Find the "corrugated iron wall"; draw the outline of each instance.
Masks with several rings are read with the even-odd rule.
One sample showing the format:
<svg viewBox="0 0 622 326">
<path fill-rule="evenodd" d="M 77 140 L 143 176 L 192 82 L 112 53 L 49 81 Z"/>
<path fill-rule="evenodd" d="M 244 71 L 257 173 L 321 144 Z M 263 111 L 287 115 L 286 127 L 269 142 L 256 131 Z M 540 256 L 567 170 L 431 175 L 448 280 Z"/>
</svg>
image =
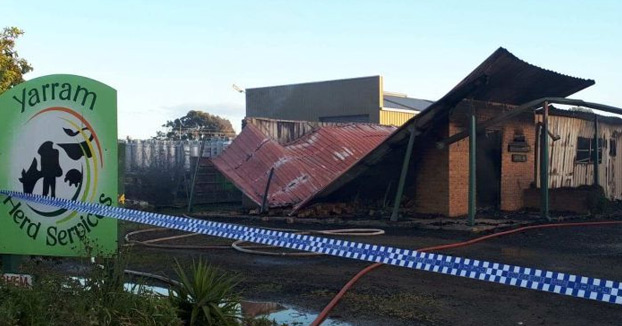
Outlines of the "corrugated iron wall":
<svg viewBox="0 0 622 326">
<path fill-rule="evenodd" d="M 200 151 L 202 140 L 180 141 L 158 140 L 133 140 L 119 142 L 119 149 L 123 148 L 123 152 L 119 151 L 120 161 L 120 169 L 123 173 L 122 183 L 127 199 L 147 201 L 157 206 L 183 205 L 187 203 L 196 162 Z M 197 172 L 194 203 L 199 204 L 241 202 L 241 193 L 215 169 L 209 160 L 218 155 L 232 142 L 228 138 L 212 138 L 205 141 L 201 163 Z"/>
<path fill-rule="evenodd" d="M 307 134 L 320 127 L 340 125 L 344 125 L 349 123 L 325 122 L 307 121 L 279 120 L 264 118 L 245 117 L 244 125 L 249 124 L 253 125 L 258 128 L 262 133 L 283 145 L 295 140 Z M 417 114 L 415 113 L 397 111 L 380 110 L 380 125 L 389 125 L 400 126 Z"/>
<path fill-rule="evenodd" d="M 245 124 L 250 124 L 256 127 L 265 135 L 277 141 L 279 144 L 284 145 L 305 135 L 320 127 L 326 126 L 343 125 L 344 123 L 325 122 L 305 121 L 279 120 L 272 119 L 247 117 L 244 122 Z"/>
<path fill-rule="evenodd" d="M 126 143 L 125 150 L 125 171 L 128 173 L 151 167 L 155 167 L 165 169 L 181 169 L 188 170 L 191 168 L 190 159 L 199 155 L 202 140 L 179 141 L 163 140 L 132 140 L 128 142 L 120 141 Z M 221 153 L 231 142 L 231 139 L 225 138 L 214 138 L 206 140 L 203 152 L 203 157 L 214 157 Z"/>
<path fill-rule="evenodd" d="M 594 176 L 594 163 L 576 163 L 578 137 L 583 137 L 591 139 L 594 137 L 594 121 L 560 116 L 549 116 L 549 129 L 553 134 L 562 137 L 557 141 L 553 142 L 549 136 L 549 166 L 550 172 L 549 187 L 553 188 L 570 187 L 576 187 L 584 185 L 593 185 Z M 622 125 L 599 123 L 599 138 L 603 138 L 602 161 L 599 165 L 599 182 L 608 198 L 618 200 L 622 199 L 622 158 L 618 157 L 622 152 Z M 610 155 L 611 139 L 615 140 L 616 152 L 615 156 Z M 542 116 L 538 115 L 535 120 L 542 121 Z M 536 179 L 539 187 L 539 175 Z M 541 160 L 538 153 L 538 162 Z"/>
<path fill-rule="evenodd" d="M 402 125 L 411 118 L 416 115 L 416 112 L 411 113 L 409 112 L 396 111 L 386 110 L 380 110 L 380 116 L 379 120 L 381 125 L 387 125 L 400 126 Z"/>
</svg>

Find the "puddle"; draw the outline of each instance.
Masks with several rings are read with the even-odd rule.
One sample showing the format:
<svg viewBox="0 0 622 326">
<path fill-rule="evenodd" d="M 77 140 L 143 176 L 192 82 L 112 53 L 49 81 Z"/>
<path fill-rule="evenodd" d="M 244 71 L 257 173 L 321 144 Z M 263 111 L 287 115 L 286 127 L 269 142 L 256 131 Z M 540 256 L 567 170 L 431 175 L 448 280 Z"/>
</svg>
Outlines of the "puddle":
<svg viewBox="0 0 622 326">
<path fill-rule="evenodd" d="M 129 292 L 136 293 L 141 289 L 153 292 L 154 293 L 164 296 L 169 296 L 169 289 L 167 288 L 159 287 L 157 286 L 141 285 L 133 283 L 124 283 L 124 289 Z"/>
<path fill-rule="evenodd" d="M 288 307 L 283 310 L 271 313 L 263 316 L 267 317 L 270 320 L 274 320 L 278 324 L 286 323 L 293 326 L 295 325 L 297 326 L 308 325 L 315 320 L 318 315 L 317 313 L 307 313 L 297 309 L 293 307 Z M 327 318 L 321 325 L 328 326 L 351 326 L 351 324 L 341 321 L 333 319 Z"/>
<path fill-rule="evenodd" d="M 261 302 L 245 301 L 241 301 L 241 311 L 244 316 L 249 317 L 253 317 L 266 315 L 287 309 L 285 307 L 277 303 L 271 302 Z"/>
</svg>

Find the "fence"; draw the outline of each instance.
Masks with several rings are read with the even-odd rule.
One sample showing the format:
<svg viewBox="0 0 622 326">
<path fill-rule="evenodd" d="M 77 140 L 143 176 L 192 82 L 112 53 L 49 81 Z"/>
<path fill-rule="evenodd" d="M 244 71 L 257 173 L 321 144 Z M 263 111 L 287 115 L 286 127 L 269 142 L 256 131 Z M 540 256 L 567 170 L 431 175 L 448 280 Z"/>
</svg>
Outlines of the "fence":
<svg viewBox="0 0 622 326">
<path fill-rule="evenodd" d="M 119 155 L 123 173 L 122 180 L 127 199 L 144 200 L 158 206 L 183 205 L 187 203 L 195 167 L 203 140 L 185 141 L 147 140 L 119 141 Z M 195 204 L 205 204 L 237 202 L 241 201 L 241 193 L 214 168 L 209 158 L 219 155 L 232 141 L 227 138 L 214 138 L 205 140 L 202 157 L 197 174 L 194 200 Z"/>
<path fill-rule="evenodd" d="M 128 173 L 138 172 L 148 168 L 155 167 L 164 170 L 177 170 L 182 169 L 188 172 L 191 168 L 191 157 L 198 157 L 199 155 L 202 140 L 180 141 L 158 140 L 132 140 L 130 141 L 122 141 L 125 145 L 125 172 Z M 232 141 L 228 138 L 214 138 L 205 140 L 202 157 L 214 157 L 221 153 Z"/>
</svg>

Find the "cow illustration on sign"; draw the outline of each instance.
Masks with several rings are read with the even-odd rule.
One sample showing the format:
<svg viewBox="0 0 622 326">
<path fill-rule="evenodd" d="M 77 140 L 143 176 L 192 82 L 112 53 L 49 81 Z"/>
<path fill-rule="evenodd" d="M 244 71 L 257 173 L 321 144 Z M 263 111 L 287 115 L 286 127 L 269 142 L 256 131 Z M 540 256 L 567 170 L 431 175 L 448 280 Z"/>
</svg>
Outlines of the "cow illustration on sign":
<svg viewBox="0 0 622 326">
<path fill-rule="evenodd" d="M 41 176 L 43 179 L 43 188 L 42 195 L 46 197 L 49 193 L 52 197 L 56 197 L 55 188 L 56 190 L 56 178 L 62 176 L 63 172 L 59 162 L 59 151 L 53 148 L 53 143 L 50 141 L 46 141 L 39 147 L 38 153 L 41 158 Z"/>
<path fill-rule="evenodd" d="M 37 167 L 38 165 L 37 158 L 34 158 L 28 170 L 22 169 L 21 176 L 19 179 L 23 186 L 23 192 L 32 194 L 36 183 L 43 178 L 43 184 L 42 195 L 47 196 L 56 197 L 56 178 L 63 176 L 63 170 L 60 164 L 59 154 L 59 150 L 55 149 L 53 141 L 45 141 L 39 148 L 37 152 L 40 157 L 40 171 Z M 61 143 L 56 145 L 62 148 L 69 158 L 75 161 L 79 160 L 83 157 L 93 157 L 86 141 L 79 143 Z M 64 182 L 67 182 L 70 186 L 74 186 L 78 187 L 82 182 L 83 176 L 82 172 L 75 169 L 71 169 L 65 175 Z M 76 131 L 63 127 L 64 133 L 71 137 L 75 137 L 88 128 Z M 92 132 L 88 140 L 93 141 Z"/>
</svg>

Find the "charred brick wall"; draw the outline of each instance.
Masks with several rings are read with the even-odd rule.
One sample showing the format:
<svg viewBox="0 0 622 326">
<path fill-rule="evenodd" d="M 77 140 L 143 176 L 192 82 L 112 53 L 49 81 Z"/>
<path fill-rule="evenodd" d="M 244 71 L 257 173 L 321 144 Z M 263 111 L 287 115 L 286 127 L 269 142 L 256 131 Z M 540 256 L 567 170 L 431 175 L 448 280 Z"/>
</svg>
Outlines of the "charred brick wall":
<svg viewBox="0 0 622 326">
<path fill-rule="evenodd" d="M 536 148 L 535 144 L 536 134 L 533 113 L 530 111 L 507 122 L 503 127 L 503 138 L 502 159 L 501 198 L 500 209 L 504 211 L 514 211 L 522 209 L 525 207 L 524 191 L 529 188 L 534 179 L 534 164 Z M 529 152 L 510 152 L 509 147 L 510 143 L 514 143 L 516 139 L 519 139 L 524 136 L 525 142 L 529 147 Z M 511 155 L 524 155 L 527 160 L 523 162 L 514 162 Z"/>
<path fill-rule="evenodd" d="M 449 215 L 449 150 L 446 148 L 440 150 L 436 148 L 434 140 L 440 137 L 448 137 L 446 121 L 433 136 L 427 137 L 418 143 L 413 152 L 416 160 L 415 187 L 415 207 L 417 213 L 426 214 L 432 214 Z"/>
<path fill-rule="evenodd" d="M 467 215 L 468 209 L 469 149 L 469 139 L 465 138 L 441 150 L 437 149 L 434 145 L 435 141 L 426 141 L 415 150 L 416 155 L 420 157 L 417 167 L 416 180 L 416 208 L 418 213 L 431 214 L 440 214 L 452 217 Z M 533 180 L 534 173 L 535 127 L 533 114 L 530 112 L 511 119 L 500 125 L 489 128 L 501 132 L 501 175 L 500 180 L 494 180 L 490 182 L 500 182 L 500 198 L 499 209 L 509 211 L 518 210 L 524 207 L 524 190 L 528 188 Z M 471 110 L 475 109 L 477 122 L 482 122 L 513 108 L 512 106 L 486 102 L 463 100 L 451 113 L 444 127 L 438 126 L 439 130 L 434 136 L 439 140 L 468 129 L 468 124 Z M 529 152 L 514 153 L 509 151 L 507 147 L 518 139 L 523 139 L 530 148 Z M 525 155 L 525 162 L 512 162 L 512 154 Z"/>
</svg>

